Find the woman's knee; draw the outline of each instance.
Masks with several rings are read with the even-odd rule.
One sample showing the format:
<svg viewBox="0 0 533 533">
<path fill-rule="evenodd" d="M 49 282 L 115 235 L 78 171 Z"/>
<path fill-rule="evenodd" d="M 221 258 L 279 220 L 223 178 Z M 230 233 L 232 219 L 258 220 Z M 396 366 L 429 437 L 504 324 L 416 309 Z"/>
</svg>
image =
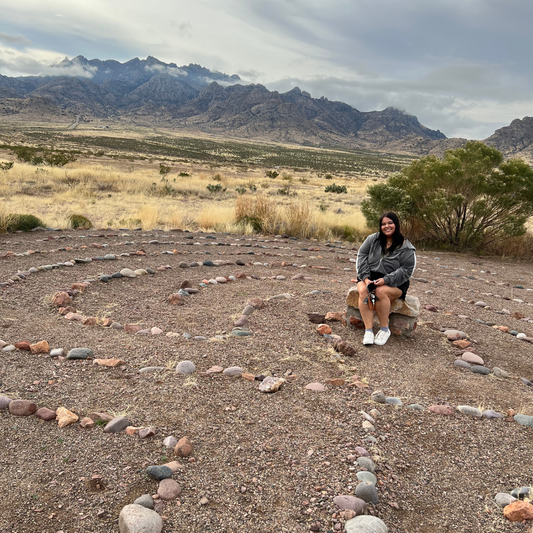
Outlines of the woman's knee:
<svg viewBox="0 0 533 533">
<path fill-rule="evenodd" d="M 376 288 L 375 293 L 378 298 L 384 298 L 388 296 L 388 286 L 380 286 Z"/>
</svg>

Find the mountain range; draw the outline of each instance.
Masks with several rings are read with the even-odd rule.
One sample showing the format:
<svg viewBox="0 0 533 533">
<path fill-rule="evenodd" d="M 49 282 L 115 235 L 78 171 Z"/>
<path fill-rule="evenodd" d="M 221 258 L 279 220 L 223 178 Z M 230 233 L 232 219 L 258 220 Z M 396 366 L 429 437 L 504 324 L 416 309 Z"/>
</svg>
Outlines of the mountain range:
<svg viewBox="0 0 533 533">
<path fill-rule="evenodd" d="M 436 153 L 465 144 L 465 139 L 448 139 L 438 130 L 431 130 L 420 123 L 416 117 L 404 111 L 391 107 L 381 111 L 362 112 L 345 103 L 314 97 L 297 87 L 285 93 L 269 90 L 260 84 L 242 84 L 241 77 L 211 71 L 199 65 L 178 66 L 174 63 L 165 63 L 153 57 L 142 60 L 136 58 L 124 63 L 113 60 L 89 60 L 81 55 L 71 59 L 66 58 L 51 68 L 54 75 L 19 77 L 0 76 L 0 116 L 12 115 L 42 120 L 80 115 L 80 122 L 109 119 L 117 119 L 176 128 L 184 128 L 244 138 L 312 145 L 328 145 L 418 154 Z M 526 117 L 523 121 L 517 119 L 508 126 L 497 131 L 485 141 L 509 155 L 533 159 L 533 118 Z"/>
</svg>

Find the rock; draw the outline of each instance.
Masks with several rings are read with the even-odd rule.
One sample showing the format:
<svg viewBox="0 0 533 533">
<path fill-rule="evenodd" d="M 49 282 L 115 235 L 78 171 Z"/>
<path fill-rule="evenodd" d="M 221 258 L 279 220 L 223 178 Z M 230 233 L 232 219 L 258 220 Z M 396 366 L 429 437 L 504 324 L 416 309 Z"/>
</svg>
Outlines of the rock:
<svg viewBox="0 0 533 533">
<path fill-rule="evenodd" d="M 463 405 L 459 406 L 457 406 L 457 410 L 466 415 L 475 417 L 480 418 L 482 417 L 482 412 L 480 409 L 469 406 Z"/>
<path fill-rule="evenodd" d="M 74 413 L 63 407 L 59 407 L 56 412 L 56 418 L 58 422 L 58 426 L 62 428 L 72 424 L 78 421 L 78 416 Z"/>
<path fill-rule="evenodd" d="M 486 375 L 490 374 L 490 369 L 483 366 L 477 365 L 473 365 L 470 369 L 471 372 L 479 374 Z"/>
<path fill-rule="evenodd" d="M 247 330 L 243 330 L 237 329 L 236 330 L 232 330 L 229 335 L 242 337 L 251 336 L 252 334 L 252 332 Z"/>
<path fill-rule="evenodd" d="M 125 268 L 120 271 L 123 277 L 132 278 L 136 278 L 137 276 L 133 270 L 128 268 Z"/>
<path fill-rule="evenodd" d="M 377 478 L 372 472 L 366 471 L 361 471 L 356 473 L 356 476 L 359 481 L 371 483 L 375 485 L 377 485 Z"/>
<path fill-rule="evenodd" d="M 377 403 L 382 403 L 382 404 L 386 403 L 386 398 L 385 394 L 381 391 L 375 391 L 371 394 L 370 399 L 373 401 Z"/>
<path fill-rule="evenodd" d="M 420 311 L 420 302 L 418 298 L 407 294 L 405 300 L 397 299 L 391 305 L 390 313 L 400 314 L 406 317 L 418 318 Z M 357 286 L 352 286 L 348 292 L 346 303 L 348 307 L 358 309 L 359 305 L 359 294 Z"/>
<path fill-rule="evenodd" d="M 458 348 L 463 349 L 470 347 L 472 344 L 470 341 L 466 340 L 457 340 L 452 342 L 452 345 Z"/>
<path fill-rule="evenodd" d="M 92 364 L 96 364 L 100 366 L 111 367 L 117 367 L 125 364 L 127 363 L 123 360 L 114 358 L 109 358 L 111 359 L 95 359 Z"/>
<path fill-rule="evenodd" d="M 119 416 L 114 418 L 108 422 L 104 429 L 104 433 L 117 433 L 122 431 L 132 424 L 130 422 L 125 416 Z"/>
<path fill-rule="evenodd" d="M 340 341 L 334 342 L 334 347 L 337 351 L 346 356 L 351 357 L 355 356 L 357 352 L 356 351 L 354 347 L 347 342 L 342 340 Z"/>
<path fill-rule="evenodd" d="M 177 440 L 174 436 L 167 436 L 163 441 L 163 446 L 167 447 L 168 448 L 174 448 L 178 441 Z"/>
<path fill-rule="evenodd" d="M 6 396 L 0 396 L 0 409 L 7 409 L 12 399 Z"/>
<path fill-rule="evenodd" d="M 343 386 L 345 384 L 345 380 L 341 378 L 331 378 L 325 380 L 325 383 L 330 386 L 337 387 Z"/>
<path fill-rule="evenodd" d="M 247 325 L 249 321 L 248 317 L 246 315 L 242 315 L 234 322 L 234 326 L 237 327 L 242 327 Z"/>
<path fill-rule="evenodd" d="M 110 415 L 106 413 L 100 412 L 91 412 L 86 416 L 95 422 L 100 423 L 98 424 L 110 422 L 112 419 L 113 421 L 113 416 Z"/>
<path fill-rule="evenodd" d="M 11 415 L 18 416 L 29 416 L 35 413 L 37 409 L 37 407 L 35 403 L 28 400 L 13 400 L 9 403 L 8 408 Z"/>
<path fill-rule="evenodd" d="M 144 494 L 137 498 L 134 502 L 134 504 L 143 506 L 144 507 L 148 509 L 154 509 L 154 502 L 152 496 L 148 494 Z"/>
<path fill-rule="evenodd" d="M 467 362 L 461 359 L 458 359 L 454 361 L 454 365 L 463 368 L 470 369 L 471 367 L 471 365 Z"/>
<path fill-rule="evenodd" d="M 82 324 L 88 326 L 96 326 L 97 324 L 97 318 L 95 317 L 87 317 L 82 320 Z"/>
<path fill-rule="evenodd" d="M 67 292 L 59 292 L 54 295 L 53 300 L 52 302 L 55 307 L 65 307 L 71 304 L 72 303 L 72 299 L 71 298 Z"/>
<path fill-rule="evenodd" d="M 56 420 L 56 411 L 54 411 L 50 409 L 45 407 L 41 407 L 36 411 L 35 416 L 40 419 L 46 421 Z"/>
<path fill-rule="evenodd" d="M 484 365 L 484 360 L 479 356 L 471 352 L 466 351 L 462 354 L 461 358 L 462 360 L 474 365 Z"/>
<path fill-rule="evenodd" d="M 379 503 L 378 493 L 375 485 L 371 483 L 367 482 L 362 482 L 357 485 L 355 492 L 356 496 L 369 503 L 375 504 L 375 505 Z"/>
<path fill-rule="evenodd" d="M 180 287 L 182 289 L 192 288 L 193 287 L 192 283 L 188 280 L 185 280 L 181 282 Z"/>
<path fill-rule="evenodd" d="M 157 493 L 160 498 L 165 501 L 173 500 L 178 498 L 181 492 L 181 488 L 175 480 L 171 479 L 163 479 L 159 484 L 158 488 Z"/>
<path fill-rule="evenodd" d="M 359 446 L 355 448 L 355 451 L 359 456 L 370 457 L 370 453 L 364 448 Z"/>
<path fill-rule="evenodd" d="M 195 372 L 196 368 L 193 362 L 191 361 L 181 361 L 176 367 L 176 373 L 186 374 L 190 374 Z"/>
<path fill-rule="evenodd" d="M 362 456 L 358 458 L 357 458 L 356 462 L 360 467 L 365 469 L 370 472 L 373 473 L 375 472 L 375 464 L 370 458 Z"/>
<path fill-rule="evenodd" d="M 396 313 L 391 313 L 389 316 L 389 327 L 393 335 L 398 336 L 410 338 L 417 327 L 417 317 L 411 317 Z"/>
<path fill-rule="evenodd" d="M 141 505 L 135 504 L 131 504 L 124 507 L 121 511 L 119 517 L 119 533 L 161 533 L 163 526 L 163 522 L 161 516 L 156 512 Z"/>
<path fill-rule="evenodd" d="M 517 501 L 517 499 L 509 494 L 507 493 L 498 493 L 495 497 L 495 501 L 497 505 L 501 508 L 505 507 L 510 504 L 516 501 Z"/>
<path fill-rule="evenodd" d="M 192 454 L 193 450 L 192 444 L 188 437 L 184 437 L 179 440 L 174 449 L 175 454 L 180 457 L 187 457 Z"/>
<path fill-rule="evenodd" d="M 328 335 L 332 333 L 332 331 L 331 327 L 325 324 L 320 324 L 316 329 L 317 332 L 322 335 L 327 334 L 329 334 Z"/>
<path fill-rule="evenodd" d="M 169 467 L 165 466 L 157 465 L 152 465 L 147 468 L 146 471 L 147 476 L 158 481 L 172 477 L 172 471 Z"/>
<path fill-rule="evenodd" d="M 156 428 L 154 427 L 146 427 L 148 428 L 143 428 L 139 429 L 138 435 L 140 439 L 145 439 L 156 435 Z"/>
<path fill-rule="evenodd" d="M 527 502 L 523 501 L 515 501 L 506 506 L 503 510 L 504 516 L 509 520 L 513 522 L 521 522 L 525 520 L 533 520 L 533 505 Z"/>
<path fill-rule="evenodd" d="M 533 490 L 531 487 L 528 486 L 515 489 L 511 492 L 511 496 L 518 499 L 519 500 L 525 500 L 523 499 L 531 500 L 533 495 Z"/>
<path fill-rule="evenodd" d="M 403 402 L 401 400 L 401 399 L 394 397 L 386 397 L 385 399 L 385 403 L 395 405 L 402 406 L 403 404 Z"/>
<path fill-rule="evenodd" d="M 362 515 L 348 520 L 345 524 L 345 533 L 388 533 L 388 528 L 384 522 L 375 516 L 366 515 Z"/>
<path fill-rule="evenodd" d="M 509 378 L 509 373 L 503 370 L 498 367 L 494 367 L 492 371 L 493 375 L 499 378 Z"/>
<path fill-rule="evenodd" d="M 79 321 L 79 322 L 83 321 L 84 318 L 83 315 L 74 312 L 70 312 L 63 316 L 66 320 L 75 321 Z"/>
<path fill-rule="evenodd" d="M 437 313 L 438 312 L 438 308 L 436 306 L 429 304 L 424 306 L 424 309 L 428 311 Z"/>
<path fill-rule="evenodd" d="M 87 348 L 74 348 L 69 351 L 67 355 L 67 359 L 86 359 L 91 358 L 93 357 L 93 353 L 91 349 Z"/>
<path fill-rule="evenodd" d="M 424 407 L 422 405 L 418 404 L 411 404 L 406 407 L 406 408 L 418 411 L 423 411 L 424 409 Z"/>
<path fill-rule="evenodd" d="M 176 293 L 173 294 L 172 294 L 167 298 L 167 302 L 171 304 L 172 305 L 183 305 L 185 302 L 180 294 Z"/>
<path fill-rule="evenodd" d="M 48 341 L 44 340 L 37 343 L 30 345 L 30 349 L 31 353 L 37 354 L 44 353 L 49 353 L 49 346 Z"/>
<path fill-rule="evenodd" d="M 168 466 L 166 467 L 170 468 L 173 473 L 177 472 L 179 470 L 184 468 L 182 464 L 177 461 L 172 461 L 162 466 Z"/>
<path fill-rule="evenodd" d="M 27 341 L 22 341 L 15 343 L 15 348 L 19 350 L 26 351 L 30 351 L 30 343 Z"/>
<path fill-rule="evenodd" d="M 480 307 L 484 308 L 488 306 L 487 305 L 486 303 L 482 301 L 479 301 L 474 304 L 474 305 Z"/>
<path fill-rule="evenodd" d="M 223 374 L 227 376 L 234 377 L 241 376 L 243 372 L 242 368 L 237 366 L 233 366 L 235 367 L 231 367 L 224 369 Z"/>
<path fill-rule="evenodd" d="M 128 333 L 136 333 L 142 330 L 142 327 L 138 324 L 125 324 L 124 327 L 124 331 Z"/>
<path fill-rule="evenodd" d="M 448 416 L 453 414 L 454 410 L 452 406 L 446 405 L 433 405 L 428 408 L 428 410 L 437 414 L 442 415 Z"/>
<path fill-rule="evenodd" d="M 265 307 L 265 303 L 262 299 L 258 298 L 251 298 L 247 303 L 247 305 L 249 305 L 253 307 L 254 309 L 259 310 L 264 308 Z"/>
<path fill-rule="evenodd" d="M 3 352 L 11 352 L 16 350 L 16 349 L 15 345 L 8 345 L 3 348 L 2 349 Z"/>
<path fill-rule="evenodd" d="M 455 330 L 451 329 L 453 330 L 446 330 L 444 331 L 444 335 L 451 341 L 459 340 L 467 338 L 467 334 L 464 332 L 459 330 Z"/>
<path fill-rule="evenodd" d="M 268 376 L 263 380 L 259 386 L 259 391 L 266 393 L 270 393 L 278 391 L 282 385 L 286 380 L 282 378 Z"/>
<path fill-rule="evenodd" d="M 349 495 L 340 495 L 333 498 L 333 502 L 340 510 L 344 510 L 348 509 L 354 511 L 357 515 L 361 515 L 366 513 L 367 505 L 365 501 L 359 498 Z"/>
<path fill-rule="evenodd" d="M 482 414 L 484 418 L 490 419 L 499 418 L 503 418 L 503 415 L 495 411 L 491 410 L 484 410 Z"/>
<path fill-rule="evenodd" d="M 88 417 L 85 417 L 81 419 L 80 423 L 80 427 L 84 428 L 85 429 L 91 429 L 95 427 L 95 423 L 92 419 Z"/>
<path fill-rule="evenodd" d="M 323 392 L 325 389 L 324 385 L 321 385 L 323 384 L 316 382 L 312 382 L 314 383 L 309 383 L 309 384 L 305 386 L 305 389 L 317 392 Z"/>
<path fill-rule="evenodd" d="M 246 316 L 250 316 L 255 310 L 255 309 L 253 306 L 249 305 L 247 305 L 244 310 L 243 309 L 242 315 Z"/>
<path fill-rule="evenodd" d="M 50 357 L 58 357 L 63 355 L 64 351 L 62 348 L 58 348 L 56 349 L 52 349 L 50 352 Z"/>
<path fill-rule="evenodd" d="M 524 426 L 533 427 L 533 416 L 531 416 L 520 414 L 518 414 L 514 416 L 514 420 L 518 423 Z M 11 403 L 10 406 L 11 408 Z"/>
<path fill-rule="evenodd" d="M 155 372 L 159 372 L 165 370 L 165 368 L 164 367 L 160 367 L 152 366 L 150 367 L 145 367 L 140 369 L 139 372 L 142 373 Z"/>
<path fill-rule="evenodd" d="M 218 365 L 215 365 L 211 367 L 205 372 L 210 373 L 221 373 L 224 371 L 223 367 L 222 367 Z"/>
</svg>

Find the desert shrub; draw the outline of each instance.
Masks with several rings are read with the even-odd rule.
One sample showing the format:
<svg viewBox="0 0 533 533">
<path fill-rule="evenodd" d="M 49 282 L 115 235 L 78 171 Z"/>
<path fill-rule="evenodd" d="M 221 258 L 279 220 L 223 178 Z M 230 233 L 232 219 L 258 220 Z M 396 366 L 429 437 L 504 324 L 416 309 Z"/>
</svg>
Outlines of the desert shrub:
<svg viewBox="0 0 533 533">
<path fill-rule="evenodd" d="M 211 184 L 207 185 L 206 189 L 210 192 L 215 194 L 218 193 L 222 193 L 226 191 L 227 189 L 223 187 L 220 183 L 215 184 Z"/>
<path fill-rule="evenodd" d="M 37 150 L 33 147 L 21 146 L 14 146 L 12 149 L 13 154 L 15 155 L 20 162 L 31 163 L 33 157 L 34 157 Z"/>
<path fill-rule="evenodd" d="M 309 181 L 309 179 L 304 177 L 301 177 L 300 179 L 299 177 L 299 181 L 304 184 L 307 184 Z"/>
<path fill-rule="evenodd" d="M 295 193 L 292 192 L 292 185 L 289 183 L 277 190 L 277 194 L 279 195 L 288 196 Z"/>
<path fill-rule="evenodd" d="M 293 180 L 293 176 L 290 174 L 284 174 L 283 173 L 282 178 L 285 181 L 292 182 Z"/>
<path fill-rule="evenodd" d="M 92 222 L 86 217 L 82 215 L 78 214 L 71 214 L 68 218 L 68 222 L 70 227 L 74 229 L 91 229 L 93 226 Z"/>
<path fill-rule="evenodd" d="M 45 152 L 42 157 L 42 159 L 47 165 L 61 167 L 69 163 L 75 162 L 77 160 L 73 152 Z M 41 164 L 43 163 L 34 163 L 32 159 L 32 164 Z"/>
<path fill-rule="evenodd" d="M 235 208 L 235 220 L 237 224 L 245 225 L 249 224 L 255 232 L 262 232 L 272 227 L 277 215 L 277 210 L 275 202 L 261 196 L 254 198 L 250 196 L 239 196 L 236 201 Z"/>
<path fill-rule="evenodd" d="M 27 232 L 37 227 L 44 227 L 43 221 L 34 215 L 26 214 L 10 214 L 3 216 L 4 222 L 0 224 L 0 230 L 7 232 L 23 231 Z"/>
<path fill-rule="evenodd" d="M 2 171 L 7 172 L 7 171 L 12 169 L 14 165 L 14 163 L 12 162 L 1 162 L 0 165 L 0 171 Z"/>
<path fill-rule="evenodd" d="M 190 175 L 189 173 L 182 171 L 177 174 L 181 177 L 189 177 Z"/>
<path fill-rule="evenodd" d="M 212 180 L 214 181 L 221 182 L 222 180 L 222 176 L 218 173 L 213 176 L 212 175 Z"/>
<path fill-rule="evenodd" d="M 238 194 L 242 194 L 241 195 L 246 193 L 247 189 L 244 187 L 238 187 L 235 189 Z"/>
<path fill-rule="evenodd" d="M 347 194 L 347 190 L 346 186 L 342 185 L 337 185 L 334 183 L 330 185 L 329 185 L 325 188 L 325 192 L 328 193 L 335 193 L 340 194 L 342 193 Z"/>
<path fill-rule="evenodd" d="M 273 179 L 277 178 L 279 175 L 280 174 L 276 171 L 266 171 L 265 174 L 266 177 Z"/>
<path fill-rule="evenodd" d="M 330 227 L 331 232 L 333 236 L 350 242 L 362 242 L 366 238 L 367 234 L 359 229 L 349 225 L 345 224 L 343 225 L 334 225 Z"/>
<path fill-rule="evenodd" d="M 165 176 L 171 172 L 171 167 L 162 163 L 160 163 L 159 166 L 159 174 L 163 176 Z"/>
<path fill-rule="evenodd" d="M 442 160 L 432 155 L 415 161 L 389 178 L 388 182 L 372 185 L 367 189 L 371 198 L 361 202 L 361 208 L 369 226 L 375 227 L 382 213 L 390 210 L 397 212 L 402 219 L 411 238 L 415 241 L 458 249 L 472 249 L 479 250 L 488 245 L 525 234 L 525 224 L 528 218 L 533 215 L 533 171 L 523 160 L 513 159 L 504 162 L 500 152 L 477 141 L 468 141 L 463 148 L 447 151 Z"/>
<path fill-rule="evenodd" d="M 324 178 L 328 180 L 329 180 L 333 179 L 333 175 L 328 173 L 326 174 L 325 174 Z"/>
</svg>

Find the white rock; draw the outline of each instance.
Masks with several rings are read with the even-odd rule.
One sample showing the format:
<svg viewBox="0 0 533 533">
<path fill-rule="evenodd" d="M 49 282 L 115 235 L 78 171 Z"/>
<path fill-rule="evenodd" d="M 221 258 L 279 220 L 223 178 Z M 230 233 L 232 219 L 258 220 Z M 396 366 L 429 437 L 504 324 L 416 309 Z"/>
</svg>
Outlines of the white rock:
<svg viewBox="0 0 533 533">
<path fill-rule="evenodd" d="M 120 513 L 119 518 L 119 529 L 120 533 L 161 533 L 163 526 L 163 522 L 161 516 L 156 512 L 140 505 L 136 504 L 131 504 L 124 507 Z"/>
<path fill-rule="evenodd" d="M 163 441 L 163 445 L 168 448 L 174 448 L 178 441 L 177 440 L 174 436 L 167 436 Z"/>
</svg>

